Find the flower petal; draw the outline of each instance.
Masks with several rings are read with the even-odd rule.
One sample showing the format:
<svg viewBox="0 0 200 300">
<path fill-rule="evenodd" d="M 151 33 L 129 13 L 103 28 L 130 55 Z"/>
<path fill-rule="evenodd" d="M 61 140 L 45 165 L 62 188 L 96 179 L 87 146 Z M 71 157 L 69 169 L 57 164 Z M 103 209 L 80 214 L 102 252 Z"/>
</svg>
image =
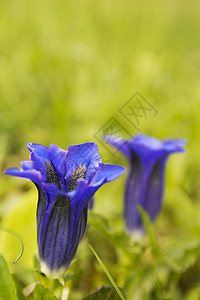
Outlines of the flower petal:
<svg viewBox="0 0 200 300">
<path fill-rule="evenodd" d="M 84 164 L 87 169 L 85 179 L 88 180 L 93 176 L 98 166 L 98 165 L 101 161 L 101 157 L 99 153 L 97 145 L 94 143 L 83 143 L 85 144 L 75 145 L 69 146 L 68 151 L 67 149 L 66 164 L 66 173 L 67 171 L 66 177 L 70 176 L 74 170 L 75 169 L 80 165 L 83 166 Z"/>
<path fill-rule="evenodd" d="M 139 134 L 135 136 L 128 142 L 130 147 L 132 151 L 133 154 L 133 152 L 139 156 L 142 161 L 143 164 L 145 165 L 150 162 L 152 164 L 163 155 L 165 154 L 165 151 L 162 146 L 162 142 L 157 139 L 156 138 L 147 136 L 143 134 Z"/>
<path fill-rule="evenodd" d="M 160 160 L 156 163 L 151 173 L 149 180 L 147 184 L 145 199 L 143 206 L 145 210 L 148 214 L 152 222 L 153 222 L 158 215 L 161 209 L 162 205 L 163 195 L 164 191 L 164 187 L 165 167 L 167 159 L 168 158 Z"/>
<path fill-rule="evenodd" d="M 52 163 L 57 174 L 59 178 L 59 180 L 61 185 L 63 184 L 64 186 L 64 179 L 66 171 L 66 151 L 62 149 L 56 145 L 50 144 L 49 149 L 49 156 Z"/>
<path fill-rule="evenodd" d="M 72 260 L 77 250 L 78 245 L 83 236 L 84 235 L 87 223 L 87 214 L 88 208 L 86 204 L 80 216 L 74 223 L 72 229 L 70 226 L 70 230 L 73 231 L 73 235 L 71 242 L 74 242 L 70 244 L 69 244 L 71 247 L 70 251 L 67 251 L 67 255 L 65 257 L 64 265 L 66 269 Z"/>
<path fill-rule="evenodd" d="M 76 247 L 77 242 L 81 239 L 84 233 L 87 221 L 87 212 L 88 208 L 87 203 L 99 187 L 91 188 L 89 188 L 85 181 L 81 179 L 81 180 L 78 181 L 77 185 L 77 189 L 71 192 L 68 192 L 67 194 L 70 200 L 70 209 L 71 207 L 70 216 L 70 228 L 68 244 L 68 248 L 66 253 L 65 262 L 66 266 L 68 265 L 70 261 L 70 257 L 72 256 L 72 252 L 76 251 L 77 245 Z M 82 222 L 78 220 L 83 219 Z M 75 245 L 75 249 L 74 247 L 73 245 Z"/>
<path fill-rule="evenodd" d="M 137 145 L 142 145 L 143 147 L 147 149 L 156 150 L 162 148 L 162 142 L 156 138 L 154 137 L 148 136 L 144 134 L 137 134 L 131 139 L 130 139 L 129 143 L 132 145 L 139 144 Z"/>
<path fill-rule="evenodd" d="M 106 164 L 100 163 L 98 168 L 89 185 L 92 186 L 93 184 L 97 184 L 100 181 L 104 180 L 104 182 L 108 182 L 113 180 L 117 178 L 122 174 L 123 174 L 126 169 L 123 167 L 118 165 L 110 164 Z"/>
<path fill-rule="evenodd" d="M 46 177 L 46 162 L 51 163 L 49 157 L 49 152 L 48 148 L 42 145 L 38 144 L 31 143 L 27 143 L 27 147 L 31 153 L 30 156 L 30 158 L 35 164 L 36 169 L 42 173 L 44 177 L 45 179 Z"/>
<path fill-rule="evenodd" d="M 115 148 L 121 152 L 130 160 L 131 160 L 131 151 L 129 147 L 128 141 L 125 139 L 118 137 L 114 136 L 104 135 L 104 137 L 103 137 L 106 142 L 111 145 Z"/>
<path fill-rule="evenodd" d="M 142 205 L 144 197 L 145 188 L 145 184 L 142 171 L 142 166 L 139 157 L 135 155 L 134 164 L 129 170 L 128 176 L 126 181 L 125 192 L 125 206 L 124 210 L 126 225 L 128 232 L 137 231 L 142 231 L 143 229 L 143 225 L 137 205 Z"/>
<path fill-rule="evenodd" d="M 128 141 L 130 147 L 132 151 L 133 152 L 139 156 L 142 162 L 145 166 L 149 164 L 153 166 L 156 161 L 162 158 L 167 156 L 172 153 L 179 152 L 183 152 L 184 150 L 183 146 L 186 144 L 186 140 L 178 139 L 174 139 L 163 141 L 161 141 L 153 137 L 147 136 L 143 134 L 136 134 L 132 139 Z"/>
<path fill-rule="evenodd" d="M 69 237 L 69 233 L 71 229 L 70 226 L 70 203 L 69 198 L 64 195 L 57 195 L 53 206 L 49 205 L 49 206 L 44 215 L 39 229 L 40 231 L 39 239 L 40 245 L 39 249 L 40 251 L 40 256 L 41 260 L 45 262 L 48 267 L 51 271 L 55 271 L 59 270 L 62 266 L 65 260 L 66 252 L 69 247 L 68 243 Z"/>
<path fill-rule="evenodd" d="M 185 151 L 184 146 L 187 144 L 187 140 L 185 139 L 171 139 L 169 140 L 164 140 L 163 145 L 166 150 L 167 151 L 171 153 L 174 152 L 183 152 Z"/>
<path fill-rule="evenodd" d="M 29 170 L 34 170 L 35 169 L 35 165 L 33 161 L 21 161 L 20 164 L 22 168 L 24 171 Z"/>
<path fill-rule="evenodd" d="M 80 216 L 82 210 L 92 196 L 93 194 L 93 190 L 88 188 L 88 186 L 86 182 L 82 179 L 79 179 L 77 182 L 77 187 L 76 189 L 72 191 L 67 193 L 67 195 L 70 199 L 70 202 L 73 207 L 78 207 L 78 209 L 76 209 L 76 213 Z M 96 186 L 94 190 L 96 191 Z"/>
<path fill-rule="evenodd" d="M 36 184 L 36 186 L 38 190 L 38 196 L 37 213 L 37 241 L 39 253 L 42 253 L 40 240 L 40 236 L 41 228 L 45 211 L 47 209 L 48 205 L 48 199 L 46 199 L 45 194 L 40 186 Z"/>
<path fill-rule="evenodd" d="M 36 183 L 40 185 L 42 181 L 42 177 L 40 172 L 36 170 L 21 170 L 17 168 L 10 168 L 6 170 L 2 173 L 12 176 L 14 176 L 24 178 L 30 179 L 31 180 Z"/>
</svg>

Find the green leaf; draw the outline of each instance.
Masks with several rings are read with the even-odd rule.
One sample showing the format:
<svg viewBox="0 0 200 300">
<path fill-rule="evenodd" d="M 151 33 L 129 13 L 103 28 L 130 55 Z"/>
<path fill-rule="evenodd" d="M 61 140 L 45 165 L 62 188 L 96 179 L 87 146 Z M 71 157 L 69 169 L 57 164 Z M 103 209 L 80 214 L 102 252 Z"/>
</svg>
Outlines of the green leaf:
<svg viewBox="0 0 200 300">
<path fill-rule="evenodd" d="M 69 281 L 74 277 L 74 273 L 69 273 L 65 275 L 64 274 L 63 281 L 64 279 L 64 284 L 65 284 Z"/>
<path fill-rule="evenodd" d="M 110 274 L 100 258 L 96 252 L 91 245 L 88 244 L 88 245 L 96 258 L 103 270 L 113 286 L 115 290 L 119 296 L 121 300 L 125 300 L 125 298 L 121 292 L 117 285 Z"/>
<path fill-rule="evenodd" d="M 157 240 L 154 232 L 153 227 L 150 221 L 149 216 L 142 208 L 142 207 L 138 205 L 138 208 L 142 218 L 145 228 L 151 244 L 152 249 L 152 253 L 153 253 L 155 258 L 157 258 L 161 256 L 161 251 Z"/>
<path fill-rule="evenodd" d="M 20 287 L 16 284 L 15 284 L 17 295 L 17 299 L 20 300 L 26 300 L 27 299 L 24 295 Z"/>
<path fill-rule="evenodd" d="M 53 300 L 57 299 L 50 290 L 46 288 L 42 285 L 41 284 L 37 284 L 34 289 L 33 294 L 35 300 Z"/>
<path fill-rule="evenodd" d="M 3 256 L 1 254 L 0 257 L 0 299 L 3 300 L 17 300 L 17 298 L 14 284 L 7 264 Z"/>
<path fill-rule="evenodd" d="M 39 258 L 37 254 L 34 254 L 33 257 L 33 265 L 35 270 L 41 270 L 41 268 Z"/>
<path fill-rule="evenodd" d="M 173 260 L 167 252 L 163 251 L 159 244 L 159 242 L 157 238 L 156 237 L 154 229 L 149 217 L 149 215 L 143 210 L 141 206 L 138 205 L 138 208 L 142 218 L 145 228 L 147 235 L 149 238 L 152 250 L 152 253 L 154 257 L 154 261 L 158 263 L 159 259 L 161 262 L 161 260 L 166 263 L 172 268 L 177 271 L 180 271 L 179 265 Z"/>
<path fill-rule="evenodd" d="M 101 229 L 108 230 L 110 229 L 110 226 L 108 220 L 102 216 L 98 214 L 93 212 L 94 211 L 90 211 L 89 214 L 89 222 L 90 224 L 95 226 L 96 227 Z"/>
<path fill-rule="evenodd" d="M 192 288 L 197 287 L 199 286 L 200 278 L 200 256 L 199 256 L 194 263 L 187 268 L 181 275 L 178 281 L 178 284 L 179 288 L 183 294 L 187 294 Z"/>
<path fill-rule="evenodd" d="M 48 276 L 47 278 L 45 274 L 38 270 L 33 270 L 33 273 L 36 280 L 37 281 L 42 285 L 47 286 L 49 286 L 49 280 Z"/>
<path fill-rule="evenodd" d="M 100 300 L 104 299 L 109 300 L 118 300 L 120 299 L 119 295 L 118 295 L 113 287 L 102 287 L 97 291 L 95 292 L 90 294 L 82 299 L 83 300 Z"/>
<path fill-rule="evenodd" d="M 96 213 L 90 211 L 88 223 L 102 233 L 112 241 L 116 246 L 121 248 L 125 253 L 133 252 L 133 248 L 134 246 L 129 236 L 123 231 L 117 231 L 111 227 L 107 219 Z"/>
</svg>

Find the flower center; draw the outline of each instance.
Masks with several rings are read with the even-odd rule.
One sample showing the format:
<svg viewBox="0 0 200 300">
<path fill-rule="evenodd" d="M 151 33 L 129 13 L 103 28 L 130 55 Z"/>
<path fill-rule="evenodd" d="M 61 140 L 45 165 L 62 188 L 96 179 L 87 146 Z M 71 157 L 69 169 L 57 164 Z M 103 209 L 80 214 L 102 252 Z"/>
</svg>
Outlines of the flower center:
<svg viewBox="0 0 200 300">
<path fill-rule="evenodd" d="M 73 172 L 70 179 L 69 178 L 68 187 L 68 191 L 71 191 L 75 189 L 77 185 L 77 180 L 80 179 L 84 179 L 86 174 L 87 169 L 84 164 L 83 166 L 79 165 Z"/>
<path fill-rule="evenodd" d="M 46 171 L 47 183 L 52 183 L 58 185 L 60 187 L 59 179 L 57 174 L 52 164 L 48 162 L 45 163 L 46 167 Z"/>
</svg>

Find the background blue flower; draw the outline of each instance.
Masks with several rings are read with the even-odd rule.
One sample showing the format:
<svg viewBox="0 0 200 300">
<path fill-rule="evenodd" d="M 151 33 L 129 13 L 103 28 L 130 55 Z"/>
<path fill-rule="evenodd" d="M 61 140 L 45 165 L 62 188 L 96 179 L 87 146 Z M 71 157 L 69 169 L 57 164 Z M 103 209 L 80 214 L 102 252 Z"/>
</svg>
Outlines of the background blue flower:
<svg viewBox="0 0 200 300">
<path fill-rule="evenodd" d="M 186 140 L 175 139 L 160 141 L 157 139 L 143 134 L 139 134 L 128 140 L 112 136 L 105 136 L 104 138 L 107 142 L 120 151 L 127 157 L 130 166 L 125 188 L 125 211 L 124 209 L 127 232 L 137 232 L 140 234 L 144 232 L 143 223 L 137 205 L 140 205 L 148 214 L 152 222 L 155 220 L 161 210 L 164 190 L 164 178 L 166 162 L 168 158 L 172 153 L 185 151 L 183 147 L 186 143 Z"/>
</svg>

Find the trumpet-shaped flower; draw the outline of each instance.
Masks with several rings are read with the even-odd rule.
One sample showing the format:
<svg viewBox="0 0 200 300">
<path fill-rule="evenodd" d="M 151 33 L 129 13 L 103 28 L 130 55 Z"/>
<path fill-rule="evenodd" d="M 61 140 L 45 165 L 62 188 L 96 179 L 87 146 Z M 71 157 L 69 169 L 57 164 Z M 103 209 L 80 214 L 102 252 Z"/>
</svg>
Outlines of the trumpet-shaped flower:
<svg viewBox="0 0 200 300">
<path fill-rule="evenodd" d="M 39 144 L 28 143 L 27 146 L 30 152 L 30 161 L 21 161 L 21 169 L 15 168 L 8 169 L 3 173 L 13 176 L 23 177 L 31 180 L 37 187 L 39 196 L 37 208 L 37 239 L 39 256 L 41 263 L 42 271 L 47 274 L 65 271 L 72 260 L 76 252 L 79 243 L 84 234 L 87 222 L 88 201 L 92 198 L 95 192 L 105 183 L 114 180 L 124 172 L 124 168 L 117 165 L 103 164 L 96 143 L 88 143 L 70 146 L 66 152 L 57 146 L 52 144 L 48 148 Z"/>
<path fill-rule="evenodd" d="M 125 207 L 124 211 L 127 231 L 131 233 L 138 233 L 140 236 L 144 231 L 142 220 L 137 206 L 140 205 L 148 214 L 152 222 L 156 219 L 162 207 L 162 204 L 165 181 L 164 179 L 166 162 L 168 158 L 172 153 L 184 151 L 185 140 L 175 139 L 160 141 L 156 138 L 147 136 L 143 134 L 139 134 L 128 140 L 112 136 L 104 136 L 105 141 L 123 153 L 127 158 L 130 166 L 125 188 Z"/>
</svg>

